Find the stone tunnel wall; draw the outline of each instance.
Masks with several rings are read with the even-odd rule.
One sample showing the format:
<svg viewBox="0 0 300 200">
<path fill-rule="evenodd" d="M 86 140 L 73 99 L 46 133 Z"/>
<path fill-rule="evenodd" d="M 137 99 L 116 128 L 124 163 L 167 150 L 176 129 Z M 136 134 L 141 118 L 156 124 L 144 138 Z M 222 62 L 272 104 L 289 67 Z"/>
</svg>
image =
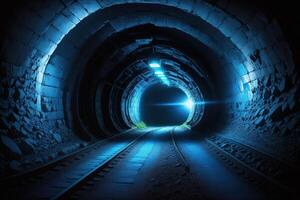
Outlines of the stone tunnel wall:
<svg viewBox="0 0 300 200">
<path fill-rule="evenodd" d="M 87 16 L 103 8 L 119 1 L 73 0 L 54 0 L 50 1 L 23 1 L 19 7 L 12 8 L 13 14 L 8 17 L 4 23 L 5 29 L 2 29 L 4 38 L 1 47 L 1 64 L 0 69 L 1 77 L 0 104 L 1 114 L 0 122 L 2 142 L 10 146 L 9 159 L 15 159 L 22 154 L 29 154 L 54 148 L 60 144 L 77 141 L 76 137 L 66 123 L 64 109 L 64 99 L 68 94 L 62 92 L 60 85 L 66 77 L 62 76 L 68 57 L 72 52 L 62 51 L 64 57 L 51 57 L 63 38 L 79 23 Z M 174 1 L 154 0 L 145 2 L 177 7 L 187 12 L 198 15 L 230 39 L 247 58 L 243 63 L 232 63 L 237 69 L 230 70 L 240 70 L 239 64 L 243 64 L 247 67 L 241 73 L 240 82 L 236 84 L 235 92 L 239 97 L 230 103 L 232 123 L 227 129 L 223 131 L 226 136 L 238 140 L 274 155 L 291 155 L 290 161 L 296 162 L 299 151 L 299 128 L 296 123 L 299 119 L 299 80 L 293 60 L 293 55 L 276 21 L 267 18 L 259 12 L 248 7 L 227 1 L 214 1 L 210 3 L 203 1 Z M 73 51 L 77 50 L 78 46 L 74 45 Z M 286 146 L 283 148 L 274 148 L 279 146 Z"/>
</svg>

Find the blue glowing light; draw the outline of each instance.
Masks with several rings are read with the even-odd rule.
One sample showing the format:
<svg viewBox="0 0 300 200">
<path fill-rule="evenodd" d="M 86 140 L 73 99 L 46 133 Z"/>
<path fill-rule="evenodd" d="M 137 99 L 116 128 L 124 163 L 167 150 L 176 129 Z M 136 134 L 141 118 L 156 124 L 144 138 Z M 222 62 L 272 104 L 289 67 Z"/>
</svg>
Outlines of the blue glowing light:
<svg viewBox="0 0 300 200">
<path fill-rule="evenodd" d="M 153 150 L 154 144 L 153 142 L 148 142 L 144 144 L 135 155 L 134 157 L 137 158 L 141 159 L 143 158 L 147 158 L 148 156 L 151 152 Z"/>
<path fill-rule="evenodd" d="M 149 63 L 149 66 L 152 68 L 159 68 L 162 66 L 158 63 L 156 62 L 153 62 Z"/>
<path fill-rule="evenodd" d="M 160 103 L 155 105 L 160 106 L 184 106 L 189 109 L 191 109 L 196 105 L 202 105 L 210 103 L 211 102 L 200 101 L 194 102 L 194 101 L 190 99 L 184 102 L 180 102 L 166 103 Z"/>
<path fill-rule="evenodd" d="M 158 75 L 163 75 L 163 72 L 161 71 L 155 71 L 155 74 Z"/>
<path fill-rule="evenodd" d="M 164 84 L 168 86 L 170 85 L 170 83 L 168 79 L 163 77 L 161 79 Z"/>
<path fill-rule="evenodd" d="M 184 106 L 190 110 L 193 108 L 194 104 L 193 100 L 191 99 L 189 99 L 183 103 Z"/>
<path fill-rule="evenodd" d="M 169 86 L 170 84 L 170 83 L 166 76 L 165 76 L 164 72 L 161 68 L 161 66 L 160 62 L 154 61 L 153 61 L 149 63 L 149 66 L 152 68 L 154 68 L 154 73 L 164 84 Z"/>
</svg>

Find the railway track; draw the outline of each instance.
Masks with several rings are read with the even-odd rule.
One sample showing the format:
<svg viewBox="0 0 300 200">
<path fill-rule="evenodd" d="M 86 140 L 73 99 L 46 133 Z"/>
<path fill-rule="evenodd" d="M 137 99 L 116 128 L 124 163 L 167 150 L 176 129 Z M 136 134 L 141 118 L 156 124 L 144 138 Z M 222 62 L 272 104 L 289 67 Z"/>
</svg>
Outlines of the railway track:
<svg viewBox="0 0 300 200">
<path fill-rule="evenodd" d="M 137 142 L 140 139 L 144 136 L 150 132 L 148 132 L 144 134 L 135 139 L 131 142 L 116 152 L 110 158 L 106 160 L 100 165 L 96 168 L 92 170 L 88 173 L 83 176 L 75 182 L 68 187 L 63 190 L 58 194 L 54 197 L 51 199 L 55 200 L 62 199 L 66 199 L 70 197 L 72 198 L 76 198 L 76 196 L 72 196 L 76 191 L 80 190 L 84 186 L 91 183 L 88 181 L 92 181 L 95 177 L 100 176 L 103 171 L 106 171 L 107 168 L 112 168 L 114 164 L 122 155 L 126 151 L 130 151 L 130 150 Z"/>
<path fill-rule="evenodd" d="M 113 136 L 99 141 L 85 147 L 79 150 L 59 158 L 40 166 L 24 171 L 18 174 L 7 177 L 4 178 L 0 180 L 0 184 L 9 182 L 13 182 L 23 180 L 27 178 L 31 178 L 39 174 L 41 174 L 56 167 L 57 166 L 61 163 L 68 162 L 68 160 L 72 159 L 77 156 L 78 156 L 82 153 L 83 154 L 90 151 L 90 150 L 98 148 L 101 145 L 107 142 L 111 141 L 127 134 L 130 131 L 126 131 L 126 132 L 119 134 Z"/>
<path fill-rule="evenodd" d="M 104 180 L 104 173 L 106 178 L 110 178 L 111 174 L 106 174 L 119 164 L 119 167 L 129 163 L 130 157 L 126 154 L 135 155 L 133 149 L 139 149 L 137 145 L 142 138 L 154 130 L 150 130 L 140 134 L 129 134 L 125 133 L 115 137 L 100 141 L 81 150 L 49 164 L 23 174 L 15 176 L 9 179 L 2 180 L 0 184 L 1 188 L 4 188 L 5 194 L 1 196 L 5 199 L 76 199 L 81 197 L 81 193 L 88 196 L 88 188 L 92 188 L 94 184 L 97 184 Z M 259 169 L 255 169 L 253 164 L 247 161 L 252 160 L 254 162 L 256 158 L 267 159 L 263 154 L 251 148 L 230 140 L 223 138 L 216 139 L 208 138 L 204 140 L 209 150 L 215 154 L 223 162 L 239 175 L 247 179 L 251 184 L 255 185 L 259 188 L 267 189 L 273 196 L 277 196 L 279 192 L 283 191 L 285 195 L 290 193 L 289 189 L 276 180 L 281 178 L 276 176 L 272 177 Z M 171 148 L 179 162 L 186 172 L 192 174 L 190 167 L 192 163 L 188 163 L 180 148 L 180 146 L 176 141 L 175 133 L 176 127 L 168 131 L 170 135 L 170 142 Z M 272 167 L 276 164 L 269 157 Z M 250 154 L 255 159 L 250 159 Z M 242 153 L 235 153 L 240 150 Z M 282 163 L 279 167 L 283 167 Z M 15 194 L 16 190 L 19 193 Z"/>
<path fill-rule="evenodd" d="M 181 151 L 180 150 L 180 149 L 175 139 L 174 133 L 176 128 L 175 126 L 170 132 L 171 136 L 171 140 L 175 151 L 177 156 L 180 161 L 186 172 L 190 172 L 190 167 Z"/>
<path fill-rule="evenodd" d="M 284 172 L 290 172 L 297 176 L 297 175 L 292 168 L 288 170 L 286 168 L 282 172 L 280 168 L 287 167 L 282 163 L 273 159 L 262 153 L 256 150 L 246 146 L 230 140 L 220 137 L 218 141 L 214 138 L 209 138 L 205 139 L 206 145 L 210 151 L 216 155 L 222 161 L 237 174 L 245 179 L 250 183 L 263 192 L 276 199 L 281 198 L 293 199 L 294 193 L 295 193 L 292 188 L 284 184 L 285 183 L 275 179 L 276 175 L 284 176 Z"/>
<path fill-rule="evenodd" d="M 216 140 L 215 138 L 205 138 L 204 143 L 208 147 L 209 151 L 216 155 L 221 161 L 235 173 L 247 180 L 250 184 L 255 186 L 260 191 L 266 194 L 275 198 L 282 197 L 291 197 L 291 198 L 295 196 L 295 192 L 291 186 L 284 184 L 286 183 L 290 183 L 288 177 L 291 173 L 295 176 L 299 176 L 296 170 L 292 166 L 288 166 L 281 162 L 274 159 L 263 153 L 251 148 L 237 142 L 226 139 L 220 137 L 220 140 Z M 174 134 L 176 128 L 173 128 L 171 132 L 171 139 L 178 158 L 179 158 L 186 171 L 190 173 L 190 167 L 176 142 Z M 289 174 L 285 174 L 287 171 Z"/>
<path fill-rule="evenodd" d="M 103 198 L 102 194 L 103 190 L 101 183 L 106 183 L 106 181 L 113 177 L 120 166 L 126 165 L 130 165 L 131 161 L 129 160 L 134 159 L 135 152 L 144 152 L 143 148 L 143 144 L 139 142 L 142 146 L 135 146 L 139 138 L 134 141 L 119 151 L 104 163 L 100 166 L 96 168 L 91 172 L 87 174 L 75 183 L 59 193 L 51 199 L 81 199 L 85 198 L 89 196 L 92 199 L 99 199 Z M 190 168 L 183 155 L 179 147 L 176 142 L 174 134 L 175 128 L 173 128 L 169 131 L 170 137 L 170 143 L 174 153 L 181 165 L 188 174 Z M 130 179 L 134 177 L 128 177 L 125 179 Z M 125 184 L 132 184 L 125 181 Z M 144 147 L 147 146 L 147 144 L 144 144 Z M 144 162 L 148 159 L 144 157 L 145 161 Z"/>
<path fill-rule="evenodd" d="M 125 133 L 118 136 L 106 139 L 98 142 L 81 150 L 54 162 L 48 164 L 34 170 L 9 178 L 2 180 L 0 184 L 3 189 L 4 187 L 5 194 L 3 194 L 5 199 L 63 199 L 75 190 L 87 180 L 98 172 L 105 168 L 110 167 L 110 164 L 123 153 L 132 147 L 144 136 L 154 130 L 150 130 L 137 136 L 134 134 L 129 134 Z M 123 137 L 127 139 L 124 141 Z"/>
</svg>

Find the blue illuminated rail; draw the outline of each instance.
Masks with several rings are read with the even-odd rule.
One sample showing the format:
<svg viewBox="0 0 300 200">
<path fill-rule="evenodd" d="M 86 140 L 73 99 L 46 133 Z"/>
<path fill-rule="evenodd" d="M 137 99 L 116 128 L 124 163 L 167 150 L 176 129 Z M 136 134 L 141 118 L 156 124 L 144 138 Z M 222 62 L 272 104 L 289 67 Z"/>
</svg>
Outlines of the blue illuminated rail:
<svg viewBox="0 0 300 200">
<path fill-rule="evenodd" d="M 183 166 L 184 166 L 184 169 L 188 172 L 190 172 L 190 168 L 185 158 L 181 152 L 175 140 L 174 136 L 175 128 L 177 127 L 174 127 L 170 132 L 172 140 L 173 145 L 177 155 L 181 161 Z"/>
<path fill-rule="evenodd" d="M 128 144 L 123 147 L 117 151 L 114 155 L 107 159 L 97 167 L 92 170 L 88 173 L 83 176 L 67 188 L 62 191 L 52 199 L 54 200 L 59 199 L 65 199 L 75 192 L 78 188 L 84 184 L 93 177 L 98 174 L 98 172 L 102 171 L 104 169 L 109 166 L 109 164 L 127 150 L 135 145 L 142 137 L 151 132 L 152 131 L 149 131 L 139 136 Z"/>
</svg>

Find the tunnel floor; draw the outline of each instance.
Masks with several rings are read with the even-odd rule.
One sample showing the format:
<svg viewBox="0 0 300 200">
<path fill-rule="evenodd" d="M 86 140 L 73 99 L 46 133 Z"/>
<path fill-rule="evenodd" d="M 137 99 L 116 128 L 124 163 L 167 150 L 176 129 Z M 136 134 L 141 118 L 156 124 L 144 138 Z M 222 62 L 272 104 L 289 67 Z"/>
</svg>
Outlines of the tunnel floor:
<svg viewBox="0 0 300 200">
<path fill-rule="evenodd" d="M 263 199 L 262 194 L 258 193 L 255 189 L 229 170 L 215 157 L 209 151 L 202 142 L 194 142 L 187 140 L 178 140 L 178 146 L 185 157 L 190 170 L 186 170 L 175 150 L 170 136 L 170 132 L 173 128 L 158 128 L 143 139 L 112 169 L 106 174 L 100 182 L 91 187 L 89 191 L 77 196 L 83 199 L 88 197 L 97 199 L 194 199 Z M 186 131 L 181 132 L 176 134 L 186 135 Z"/>
<path fill-rule="evenodd" d="M 108 142 L 102 141 L 95 145 L 87 148 L 88 150 L 77 154 L 41 171 L 35 172 L 26 177 L 22 177 L 14 183 L 6 183 L 6 199 L 229 199 L 276 199 L 278 191 L 275 187 L 269 190 L 262 186 L 256 176 L 243 169 L 240 163 L 223 152 L 205 137 L 197 134 L 185 127 L 156 127 L 132 130 L 124 133 Z"/>
</svg>

